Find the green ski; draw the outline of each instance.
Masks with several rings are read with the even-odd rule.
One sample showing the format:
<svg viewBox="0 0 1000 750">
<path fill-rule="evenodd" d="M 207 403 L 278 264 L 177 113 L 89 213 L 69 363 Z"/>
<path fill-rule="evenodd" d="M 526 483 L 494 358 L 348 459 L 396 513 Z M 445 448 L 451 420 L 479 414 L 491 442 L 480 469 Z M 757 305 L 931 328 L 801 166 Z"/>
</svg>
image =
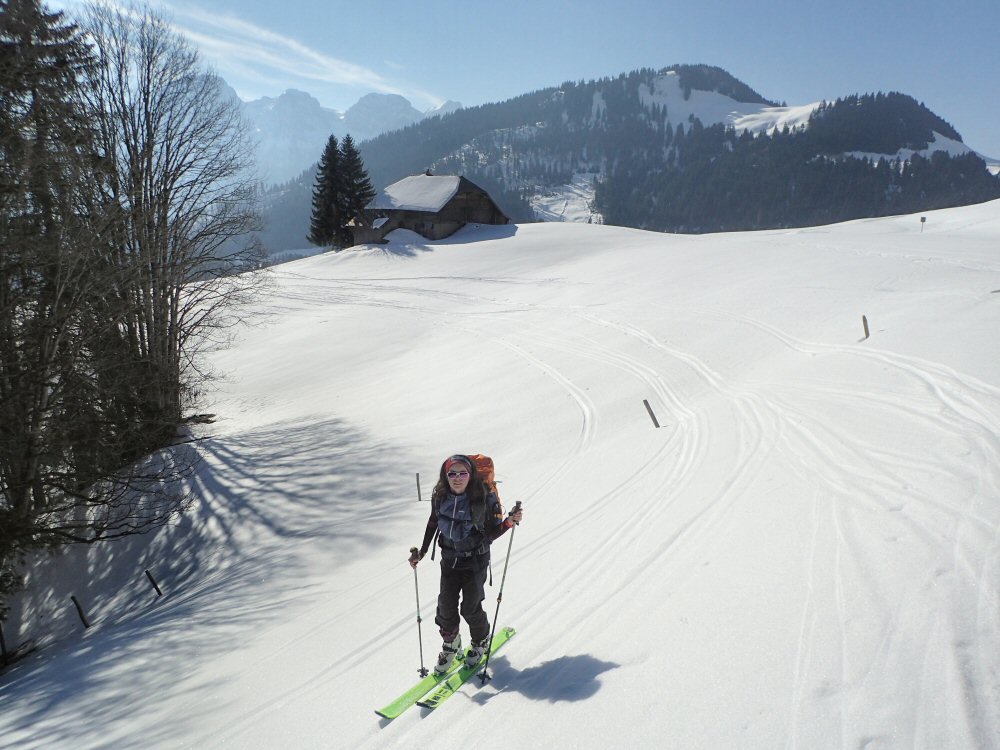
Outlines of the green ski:
<svg viewBox="0 0 1000 750">
<path fill-rule="evenodd" d="M 469 679 L 480 672 L 486 660 L 485 653 L 483 657 L 476 665 L 464 665 L 450 674 L 435 690 L 425 697 L 416 701 L 419 706 L 426 708 L 433 709 L 437 707 L 445 700 L 456 692 Z M 509 639 L 515 635 L 515 630 L 510 627 L 505 627 L 493 637 L 489 654 L 493 654 L 501 648 Z"/>
<path fill-rule="evenodd" d="M 451 671 L 443 675 L 438 675 L 432 670 L 427 676 L 386 706 L 374 712 L 383 718 L 395 719 L 427 693 L 444 681 L 464 663 L 465 653 L 457 655 Z"/>
</svg>

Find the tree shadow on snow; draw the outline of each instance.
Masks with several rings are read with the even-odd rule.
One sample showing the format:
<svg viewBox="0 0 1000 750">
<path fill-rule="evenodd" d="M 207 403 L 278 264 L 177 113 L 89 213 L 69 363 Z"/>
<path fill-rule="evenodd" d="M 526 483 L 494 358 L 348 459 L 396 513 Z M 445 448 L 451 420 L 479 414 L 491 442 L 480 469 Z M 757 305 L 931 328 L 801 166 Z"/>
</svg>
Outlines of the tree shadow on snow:
<svg viewBox="0 0 1000 750">
<path fill-rule="evenodd" d="M 589 699 L 601 689 L 600 675 L 621 666 L 617 663 L 603 661 L 589 655 L 583 655 L 563 656 L 523 670 L 518 670 L 511 667 L 506 657 L 498 657 L 496 662 L 491 663 L 490 670 L 493 677 L 488 683 L 496 692 L 511 691 L 516 692 L 532 700 L 554 703 L 565 701 L 573 702 Z M 479 691 L 472 700 L 482 704 L 487 702 L 493 693 Z"/>
<path fill-rule="evenodd" d="M 238 649 L 263 629 L 284 617 L 290 602 L 317 594 L 317 581 L 335 578 L 340 567 L 391 534 L 378 519 L 392 517 L 409 488 L 409 477 L 386 469 L 401 452 L 336 419 L 277 424 L 257 431 L 204 440 L 196 444 L 201 459 L 188 487 L 195 502 L 178 522 L 149 535 L 73 550 L 73 556 L 42 564 L 71 565 L 80 573 L 69 583 L 39 571 L 52 584 L 24 604 L 26 621 L 68 617 L 71 632 L 0 676 L 0 705 L 4 705 L 3 733 L 30 738 L 37 746 L 68 747 L 82 739 L 106 742 L 108 747 L 166 747 L 176 742 L 176 723 L 158 711 L 161 702 L 168 707 L 182 689 L 191 715 L 220 709 L 233 686 L 209 670 L 198 671 L 196 685 L 189 676 L 193 663 L 213 660 Z M 84 631 L 69 602 L 69 594 L 76 594 L 88 608 L 93 627 Z M 137 696 L 151 715 L 145 720 L 129 719 Z M 152 569 L 165 595 L 157 599 L 143 573 Z M 307 570 L 319 554 L 324 571 Z"/>
<path fill-rule="evenodd" d="M 373 251 L 379 255 L 391 260 L 397 258 L 415 258 L 420 253 L 433 252 L 434 248 L 430 241 L 422 240 L 419 235 L 413 234 L 414 239 L 409 239 L 405 242 L 390 242 L 384 245 L 377 245 L 373 246 Z"/>
</svg>

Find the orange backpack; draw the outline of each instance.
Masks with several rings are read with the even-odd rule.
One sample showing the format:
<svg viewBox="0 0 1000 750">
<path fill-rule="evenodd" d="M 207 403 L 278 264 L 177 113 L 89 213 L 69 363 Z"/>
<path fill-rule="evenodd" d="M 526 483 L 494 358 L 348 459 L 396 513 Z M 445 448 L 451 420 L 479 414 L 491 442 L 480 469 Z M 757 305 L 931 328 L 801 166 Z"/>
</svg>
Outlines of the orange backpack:
<svg viewBox="0 0 1000 750">
<path fill-rule="evenodd" d="M 483 482 L 488 492 L 492 492 L 499 500 L 499 496 L 495 479 L 494 463 L 491 457 L 481 454 L 468 454 L 468 458 L 474 463 L 477 473 Z"/>
</svg>

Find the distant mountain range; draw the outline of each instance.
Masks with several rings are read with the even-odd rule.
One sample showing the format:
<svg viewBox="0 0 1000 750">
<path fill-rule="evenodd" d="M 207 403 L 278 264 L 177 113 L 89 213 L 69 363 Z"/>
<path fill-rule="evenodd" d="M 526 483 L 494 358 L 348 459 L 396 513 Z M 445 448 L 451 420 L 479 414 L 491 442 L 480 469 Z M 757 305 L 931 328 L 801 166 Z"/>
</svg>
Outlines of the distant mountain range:
<svg viewBox="0 0 1000 750">
<path fill-rule="evenodd" d="M 344 112 L 324 107 L 315 97 L 303 91 L 289 89 L 277 97 L 266 97 L 243 103 L 243 111 L 253 127 L 257 148 L 257 164 L 262 179 L 266 185 L 280 184 L 297 177 L 306 169 L 317 162 L 330 135 L 340 138 L 349 133 L 358 142 L 419 122 L 426 118 L 446 114 L 460 108 L 461 103 L 449 101 L 438 107 L 422 112 L 414 108 L 407 98 L 399 95 L 370 93 Z"/>
<path fill-rule="evenodd" d="M 365 164 L 377 190 L 403 177 L 430 169 L 436 174 L 461 174 L 485 188 L 514 221 L 564 218 L 675 232 L 702 232 L 800 226 L 973 203 L 1000 197 L 1000 181 L 950 124 L 912 98 L 900 93 L 851 95 L 835 101 L 792 106 L 767 100 L 723 69 L 704 65 L 679 65 L 659 70 L 647 69 L 589 82 L 569 82 L 502 102 L 454 110 L 440 117 L 418 117 L 404 127 L 372 136 L 359 145 Z M 313 176 L 308 172 L 266 194 L 267 228 L 261 239 L 273 251 L 306 247 Z M 396 103 L 397 123 L 415 114 Z M 346 133 L 350 110 L 338 122 Z M 362 130 L 349 131 L 360 141 Z"/>
</svg>

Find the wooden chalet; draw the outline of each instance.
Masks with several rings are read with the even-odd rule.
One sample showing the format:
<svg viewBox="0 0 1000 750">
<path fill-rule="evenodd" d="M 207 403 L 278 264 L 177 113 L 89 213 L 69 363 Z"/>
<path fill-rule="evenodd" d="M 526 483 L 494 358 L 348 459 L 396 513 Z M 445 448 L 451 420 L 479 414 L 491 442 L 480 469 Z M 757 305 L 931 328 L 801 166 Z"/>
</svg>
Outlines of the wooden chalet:
<svg viewBox="0 0 1000 750">
<path fill-rule="evenodd" d="M 510 220 L 497 205 L 487 192 L 464 177 L 458 176 L 435 176 L 428 173 L 405 178 L 387 187 L 366 206 L 366 226 L 351 226 L 355 243 L 383 242 L 388 233 L 398 228 L 409 229 L 430 240 L 444 239 L 468 224 L 509 224 Z"/>
</svg>

